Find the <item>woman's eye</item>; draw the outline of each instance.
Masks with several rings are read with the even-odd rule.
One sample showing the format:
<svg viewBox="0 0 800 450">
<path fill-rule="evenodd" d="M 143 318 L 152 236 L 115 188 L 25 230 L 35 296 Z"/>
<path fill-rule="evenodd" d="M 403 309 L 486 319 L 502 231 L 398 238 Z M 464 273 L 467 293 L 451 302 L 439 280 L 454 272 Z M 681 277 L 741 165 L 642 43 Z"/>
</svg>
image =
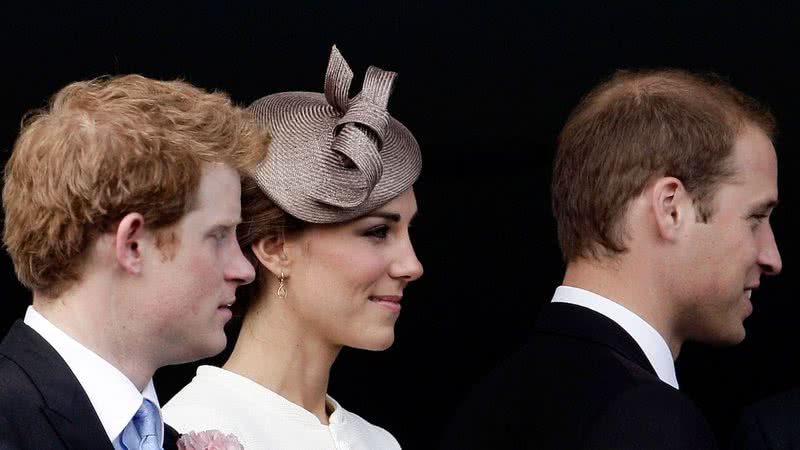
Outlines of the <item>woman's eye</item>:
<svg viewBox="0 0 800 450">
<path fill-rule="evenodd" d="M 384 239 L 387 237 L 389 229 L 387 225 L 381 225 L 368 229 L 365 234 L 370 237 L 376 237 L 374 238 Z"/>
</svg>

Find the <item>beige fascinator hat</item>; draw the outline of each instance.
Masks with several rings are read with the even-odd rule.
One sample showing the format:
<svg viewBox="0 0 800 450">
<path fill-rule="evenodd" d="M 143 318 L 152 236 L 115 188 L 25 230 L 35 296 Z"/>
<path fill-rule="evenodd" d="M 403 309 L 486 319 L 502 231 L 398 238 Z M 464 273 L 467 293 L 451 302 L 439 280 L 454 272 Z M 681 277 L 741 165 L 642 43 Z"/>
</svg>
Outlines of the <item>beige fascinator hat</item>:
<svg viewBox="0 0 800 450">
<path fill-rule="evenodd" d="M 310 223 L 336 223 L 356 218 L 383 205 L 411 187 L 418 177 L 421 169 L 421 158 L 418 144 L 408 129 L 388 114 L 387 105 L 396 74 L 373 67 L 368 68 L 360 93 L 349 99 L 349 92 L 353 72 L 334 45 L 331 52 L 325 80 L 324 94 L 307 92 L 287 92 L 270 95 L 255 101 L 249 108 L 256 121 L 271 132 L 272 138 L 267 157 L 257 167 L 252 175 L 261 190 L 284 211 L 297 218 Z"/>
</svg>

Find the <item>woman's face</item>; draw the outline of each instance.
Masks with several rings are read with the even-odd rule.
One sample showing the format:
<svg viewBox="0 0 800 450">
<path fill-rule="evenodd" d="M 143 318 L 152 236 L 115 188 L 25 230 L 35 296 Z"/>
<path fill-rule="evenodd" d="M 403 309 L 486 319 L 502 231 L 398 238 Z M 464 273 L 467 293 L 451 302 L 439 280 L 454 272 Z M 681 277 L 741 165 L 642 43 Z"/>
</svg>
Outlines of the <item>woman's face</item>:
<svg viewBox="0 0 800 450">
<path fill-rule="evenodd" d="M 313 225 L 284 243 L 284 251 L 288 257 L 290 273 L 286 282 L 288 294 L 285 299 L 275 298 L 274 301 L 283 301 L 309 333 L 330 344 L 372 350 L 383 350 L 392 345 L 394 338 L 394 325 L 400 313 L 404 288 L 422 275 L 423 269 L 415 254 L 409 235 L 409 225 L 417 210 L 414 192 L 410 189 L 385 205 L 360 218 L 345 223 L 329 225 Z"/>
</svg>

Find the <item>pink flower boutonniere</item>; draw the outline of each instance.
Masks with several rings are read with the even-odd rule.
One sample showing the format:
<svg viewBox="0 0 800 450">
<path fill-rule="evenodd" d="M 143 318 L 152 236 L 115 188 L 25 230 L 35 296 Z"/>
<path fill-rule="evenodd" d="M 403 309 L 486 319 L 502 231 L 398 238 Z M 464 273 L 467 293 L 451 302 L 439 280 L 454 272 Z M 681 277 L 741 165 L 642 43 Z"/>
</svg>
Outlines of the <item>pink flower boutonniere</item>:
<svg viewBox="0 0 800 450">
<path fill-rule="evenodd" d="M 179 450 L 244 450 L 243 446 L 233 434 L 225 434 L 217 430 L 209 430 L 200 432 L 190 432 L 182 435 L 177 442 L 177 446 Z"/>
</svg>

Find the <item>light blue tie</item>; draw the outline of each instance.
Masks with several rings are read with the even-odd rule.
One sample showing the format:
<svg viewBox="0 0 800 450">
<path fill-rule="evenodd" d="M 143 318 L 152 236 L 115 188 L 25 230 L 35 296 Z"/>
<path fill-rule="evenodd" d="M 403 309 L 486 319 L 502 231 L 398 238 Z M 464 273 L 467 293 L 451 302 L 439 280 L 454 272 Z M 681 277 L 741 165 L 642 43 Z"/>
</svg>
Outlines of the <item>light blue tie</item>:
<svg viewBox="0 0 800 450">
<path fill-rule="evenodd" d="M 120 441 L 124 449 L 129 450 L 163 450 L 159 442 L 159 437 L 161 426 L 161 420 L 159 411 L 155 404 L 145 398 L 134 416 L 122 432 Z"/>
</svg>

